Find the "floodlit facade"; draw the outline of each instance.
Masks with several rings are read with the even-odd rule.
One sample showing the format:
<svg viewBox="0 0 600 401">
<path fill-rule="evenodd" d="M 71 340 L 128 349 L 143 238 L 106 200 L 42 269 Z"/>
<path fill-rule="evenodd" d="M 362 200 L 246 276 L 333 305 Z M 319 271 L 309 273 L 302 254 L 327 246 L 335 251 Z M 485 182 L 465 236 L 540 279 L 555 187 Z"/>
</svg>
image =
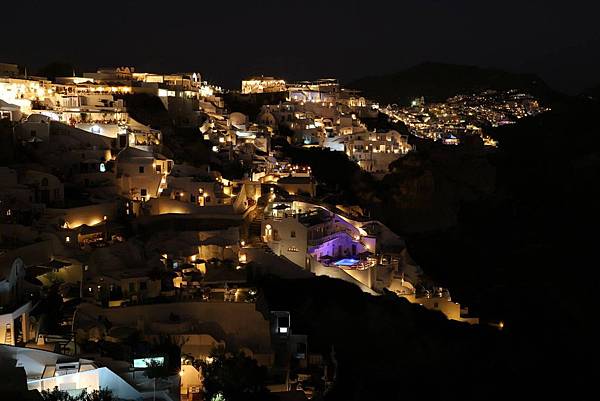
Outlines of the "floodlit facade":
<svg viewBox="0 0 600 401">
<path fill-rule="evenodd" d="M 347 155 L 358 163 L 360 167 L 366 171 L 374 173 L 388 173 L 390 164 L 410 151 L 412 147 L 408 142 L 408 137 L 400 134 L 396 131 L 392 130 L 384 133 L 376 132 L 366 132 L 348 135 L 345 139 L 345 150 Z"/>
<path fill-rule="evenodd" d="M 285 80 L 272 77 L 252 77 L 242 81 L 242 86 L 241 88 L 242 94 L 252 94 L 263 93 L 278 92 L 282 92 L 286 91 L 286 84 Z"/>
<path fill-rule="evenodd" d="M 163 156 L 131 147 L 128 147 L 119 153 L 116 158 L 116 166 L 117 172 L 116 179 L 122 195 L 132 200 L 141 200 L 146 201 L 150 199 L 159 197 L 161 193 L 167 186 L 167 178 L 173 166 L 173 161 L 168 159 Z"/>
</svg>

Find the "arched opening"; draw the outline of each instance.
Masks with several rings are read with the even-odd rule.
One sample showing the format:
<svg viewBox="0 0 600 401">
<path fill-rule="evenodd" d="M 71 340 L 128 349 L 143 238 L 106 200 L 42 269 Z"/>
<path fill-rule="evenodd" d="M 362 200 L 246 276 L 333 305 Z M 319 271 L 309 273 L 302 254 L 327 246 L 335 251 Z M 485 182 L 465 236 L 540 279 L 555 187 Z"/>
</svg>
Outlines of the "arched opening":
<svg viewBox="0 0 600 401">
<path fill-rule="evenodd" d="M 271 239 L 272 235 L 272 226 L 269 224 L 268 223 L 265 227 L 265 231 L 264 236 L 265 234 L 265 240 L 269 241 Z"/>
</svg>

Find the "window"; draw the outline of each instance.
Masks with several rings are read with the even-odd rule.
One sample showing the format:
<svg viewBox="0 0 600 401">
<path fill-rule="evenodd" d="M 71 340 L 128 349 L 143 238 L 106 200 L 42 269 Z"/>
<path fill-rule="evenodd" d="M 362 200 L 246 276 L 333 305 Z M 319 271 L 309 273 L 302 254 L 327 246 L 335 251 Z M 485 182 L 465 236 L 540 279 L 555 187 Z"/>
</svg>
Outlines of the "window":
<svg viewBox="0 0 600 401">
<path fill-rule="evenodd" d="M 147 282 L 143 281 L 139 283 L 140 290 L 144 291 L 147 290 Z"/>
<path fill-rule="evenodd" d="M 129 290 L 129 292 L 135 292 L 135 284 L 134 282 L 130 282 L 128 286 Z"/>
<path fill-rule="evenodd" d="M 162 168 L 161 164 L 156 164 L 156 171 L 157 173 L 161 173 Z"/>
<path fill-rule="evenodd" d="M 277 318 L 277 324 L 280 333 L 287 333 L 290 324 L 288 316 L 281 316 Z"/>
<path fill-rule="evenodd" d="M 210 203 L 211 201 L 211 197 L 209 196 L 205 196 L 205 203 Z"/>
<path fill-rule="evenodd" d="M 42 186 L 47 187 L 48 185 L 48 179 L 44 177 L 43 179 L 42 177 L 41 184 Z"/>
<path fill-rule="evenodd" d="M 196 201 L 196 197 L 192 194 L 190 194 L 190 201 L 191 203 L 195 203 Z"/>
<path fill-rule="evenodd" d="M 144 166 L 139 166 L 139 173 L 142 174 L 144 173 Z"/>
<path fill-rule="evenodd" d="M 296 232 L 292 230 L 291 233 L 291 238 L 296 238 Z"/>
<path fill-rule="evenodd" d="M 434 303 L 434 308 L 438 308 L 438 303 L 436 303 L 438 302 Z"/>
<path fill-rule="evenodd" d="M 140 190 L 140 193 L 142 197 L 146 197 L 147 195 L 147 190 L 144 188 Z"/>
</svg>

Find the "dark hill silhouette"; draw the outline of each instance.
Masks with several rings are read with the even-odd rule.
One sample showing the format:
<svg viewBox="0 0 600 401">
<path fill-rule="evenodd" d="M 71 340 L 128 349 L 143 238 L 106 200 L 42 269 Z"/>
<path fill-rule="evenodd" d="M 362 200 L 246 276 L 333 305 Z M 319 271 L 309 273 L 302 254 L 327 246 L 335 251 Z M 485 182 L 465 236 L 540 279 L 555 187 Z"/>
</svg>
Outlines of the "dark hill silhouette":
<svg viewBox="0 0 600 401">
<path fill-rule="evenodd" d="M 351 82 L 345 85 L 349 88 L 361 90 L 365 97 L 374 99 L 383 104 L 396 104 L 405 105 L 418 96 L 424 96 L 426 101 L 442 101 L 457 94 L 463 93 L 478 92 L 489 89 L 505 90 L 512 89 L 519 89 L 530 93 L 545 100 L 550 100 L 559 95 L 550 88 L 537 76 L 533 74 L 512 73 L 496 69 L 489 69 L 472 66 L 426 62 L 396 73 L 379 76 L 365 77 Z"/>
<path fill-rule="evenodd" d="M 580 95 L 582 97 L 600 102 L 600 84 L 597 85 L 589 88 L 583 91 Z"/>
</svg>

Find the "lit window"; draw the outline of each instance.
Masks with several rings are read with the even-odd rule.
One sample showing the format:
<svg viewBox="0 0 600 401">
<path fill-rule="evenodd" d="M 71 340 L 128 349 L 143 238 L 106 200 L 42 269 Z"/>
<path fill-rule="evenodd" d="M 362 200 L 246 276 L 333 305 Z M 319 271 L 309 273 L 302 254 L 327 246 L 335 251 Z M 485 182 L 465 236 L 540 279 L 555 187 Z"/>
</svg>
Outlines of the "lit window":
<svg viewBox="0 0 600 401">
<path fill-rule="evenodd" d="M 269 224 L 268 223 L 265 227 L 265 236 L 271 236 L 272 234 L 272 226 Z"/>
</svg>

